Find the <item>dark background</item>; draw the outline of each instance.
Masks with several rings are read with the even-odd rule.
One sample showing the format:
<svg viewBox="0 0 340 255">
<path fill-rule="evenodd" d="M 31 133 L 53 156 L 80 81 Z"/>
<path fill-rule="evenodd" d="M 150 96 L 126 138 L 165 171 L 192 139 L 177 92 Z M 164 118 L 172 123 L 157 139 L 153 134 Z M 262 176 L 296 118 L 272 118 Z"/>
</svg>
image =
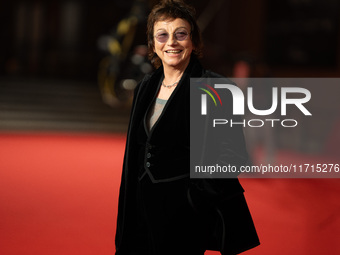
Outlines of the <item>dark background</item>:
<svg viewBox="0 0 340 255">
<path fill-rule="evenodd" d="M 131 102 L 131 91 L 124 90 L 121 85 L 124 79 L 140 80 L 143 75 L 130 63 L 136 45 L 146 45 L 146 18 L 150 10 L 158 1 L 145 0 L 83 1 L 72 0 L 56 1 L 33 1 L 1 1 L 0 8 L 1 39 L 0 44 L 0 130 L 67 131 L 126 132 Z M 216 0 L 211 1 L 195 0 L 187 0 L 196 8 L 198 21 L 202 31 L 205 46 L 202 63 L 206 68 L 230 77 L 340 77 L 339 23 L 340 3 L 336 0 Z M 310 105 L 327 113 L 327 121 L 320 119 L 318 123 L 328 123 L 323 126 L 311 126 L 306 130 L 294 129 L 283 135 L 276 133 L 275 147 L 309 151 L 320 151 L 327 142 L 333 139 L 329 133 L 336 128 L 339 118 L 339 108 L 334 105 L 334 97 L 331 101 L 325 98 L 324 105 Z M 117 28 L 122 20 L 137 14 L 139 20 L 135 27 L 133 39 L 123 58 L 108 50 L 109 40 L 116 38 L 121 44 L 126 36 L 117 37 Z M 318 146 L 311 145 L 315 139 Z M 247 65 L 236 65 L 241 61 Z"/>
<path fill-rule="evenodd" d="M 232 76 L 232 66 L 235 61 L 241 58 L 247 58 L 254 64 L 266 64 L 272 76 L 300 77 L 335 77 L 340 75 L 339 56 L 339 0 L 310 0 L 306 1 L 292 0 L 255 0 L 245 0 L 209 1 L 197 0 L 187 2 L 193 4 L 197 10 L 198 18 L 204 21 L 203 37 L 205 44 L 203 63 L 209 68 L 228 76 Z M 0 8 L 1 39 L 0 72 L 1 76 L 41 77 L 56 78 L 67 78 L 96 81 L 99 61 L 106 53 L 99 50 L 97 46 L 98 38 L 113 31 L 120 20 L 128 15 L 133 4 L 133 0 L 117 1 L 37 1 L 17 1 L 2 1 Z M 139 26 L 140 34 L 136 40 L 145 43 L 144 27 Z M 156 1 L 142 1 L 147 8 L 151 8 Z M 252 76 L 262 76 L 261 70 L 253 70 Z"/>
</svg>

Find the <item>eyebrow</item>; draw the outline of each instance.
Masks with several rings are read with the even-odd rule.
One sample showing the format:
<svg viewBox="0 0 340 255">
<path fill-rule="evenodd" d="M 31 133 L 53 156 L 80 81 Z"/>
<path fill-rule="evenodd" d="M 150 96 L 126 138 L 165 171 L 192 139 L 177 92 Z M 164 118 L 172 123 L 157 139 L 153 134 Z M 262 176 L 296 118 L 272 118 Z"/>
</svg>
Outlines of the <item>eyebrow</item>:
<svg viewBox="0 0 340 255">
<path fill-rule="evenodd" d="M 183 28 L 188 29 L 186 27 L 182 26 L 183 27 L 179 27 L 175 28 L 175 31 L 181 28 Z M 160 28 L 155 31 L 163 30 L 167 30 L 163 28 Z"/>
</svg>

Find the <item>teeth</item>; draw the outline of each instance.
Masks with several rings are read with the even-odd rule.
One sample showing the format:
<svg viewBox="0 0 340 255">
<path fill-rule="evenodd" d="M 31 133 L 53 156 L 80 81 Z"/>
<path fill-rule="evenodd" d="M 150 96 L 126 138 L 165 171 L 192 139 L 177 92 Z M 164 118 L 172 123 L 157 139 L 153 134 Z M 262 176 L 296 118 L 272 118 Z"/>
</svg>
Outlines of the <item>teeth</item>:
<svg viewBox="0 0 340 255">
<path fill-rule="evenodd" d="M 179 53 L 182 51 L 180 50 L 169 50 L 165 52 L 169 53 Z"/>
</svg>

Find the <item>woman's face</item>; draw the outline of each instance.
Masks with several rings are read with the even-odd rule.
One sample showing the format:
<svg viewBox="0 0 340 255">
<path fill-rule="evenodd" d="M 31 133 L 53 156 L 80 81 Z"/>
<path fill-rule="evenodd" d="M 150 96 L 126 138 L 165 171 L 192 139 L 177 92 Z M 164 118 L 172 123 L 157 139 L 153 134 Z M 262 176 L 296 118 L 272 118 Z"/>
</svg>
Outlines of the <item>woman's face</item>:
<svg viewBox="0 0 340 255">
<path fill-rule="evenodd" d="M 190 56 L 193 50 L 193 46 L 190 33 L 191 29 L 190 24 L 185 20 L 178 18 L 173 20 L 169 20 L 159 21 L 154 24 L 154 51 L 162 61 L 164 67 L 171 67 L 185 71 L 184 70 L 187 66 L 190 60 Z M 157 36 L 161 41 L 161 42 L 157 40 Z"/>
</svg>

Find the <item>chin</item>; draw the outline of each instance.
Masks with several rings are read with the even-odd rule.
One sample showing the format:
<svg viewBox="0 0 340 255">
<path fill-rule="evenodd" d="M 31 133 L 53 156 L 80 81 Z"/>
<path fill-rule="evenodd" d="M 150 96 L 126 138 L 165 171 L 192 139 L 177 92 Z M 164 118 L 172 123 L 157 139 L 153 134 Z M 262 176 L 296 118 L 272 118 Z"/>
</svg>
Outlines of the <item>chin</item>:
<svg viewBox="0 0 340 255">
<path fill-rule="evenodd" d="M 172 67 L 181 66 L 185 64 L 185 63 L 189 61 L 189 59 L 183 59 L 179 60 L 174 60 L 166 61 L 165 64 Z"/>
</svg>

